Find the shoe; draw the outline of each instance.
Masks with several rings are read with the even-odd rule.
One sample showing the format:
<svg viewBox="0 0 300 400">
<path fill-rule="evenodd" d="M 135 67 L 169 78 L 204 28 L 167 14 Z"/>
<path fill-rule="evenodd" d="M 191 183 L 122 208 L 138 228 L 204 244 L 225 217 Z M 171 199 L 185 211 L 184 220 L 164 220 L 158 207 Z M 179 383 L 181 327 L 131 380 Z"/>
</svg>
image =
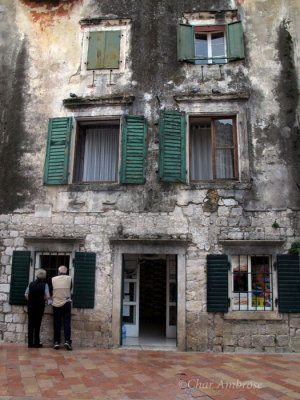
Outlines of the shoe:
<svg viewBox="0 0 300 400">
<path fill-rule="evenodd" d="M 66 341 L 64 344 L 65 349 L 71 351 L 72 351 L 72 346 L 70 341 Z"/>
<path fill-rule="evenodd" d="M 31 344 L 28 344 L 28 348 L 35 348 L 35 345 Z"/>
<path fill-rule="evenodd" d="M 44 346 L 42 345 L 44 344 L 40 343 L 33 346 L 36 348 L 41 348 Z"/>
<path fill-rule="evenodd" d="M 53 349 L 54 348 L 56 350 L 58 350 L 60 348 L 60 344 L 57 342 L 55 342 L 54 345 Z"/>
</svg>

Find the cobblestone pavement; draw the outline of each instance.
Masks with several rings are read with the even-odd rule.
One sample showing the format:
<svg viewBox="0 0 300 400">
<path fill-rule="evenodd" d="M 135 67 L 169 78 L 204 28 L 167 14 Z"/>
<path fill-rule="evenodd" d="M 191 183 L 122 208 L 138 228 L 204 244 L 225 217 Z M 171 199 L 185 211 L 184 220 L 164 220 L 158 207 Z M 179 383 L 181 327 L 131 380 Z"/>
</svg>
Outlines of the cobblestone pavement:
<svg viewBox="0 0 300 400">
<path fill-rule="evenodd" d="M 238 399 L 262 399 L 266 400 L 279 399 L 283 400 L 300 399 L 300 354 L 215 354 L 172 352 L 142 350 L 75 348 L 71 353 L 63 349 L 56 351 L 48 347 L 40 349 L 29 349 L 24 345 L 0 343 L 0 399 L 104 399 L 116 399 L 120 400 L 137 399 L 181 400 L 198 399 L 202 400 L 213 399 L 221 400 Z"/>
</svg>

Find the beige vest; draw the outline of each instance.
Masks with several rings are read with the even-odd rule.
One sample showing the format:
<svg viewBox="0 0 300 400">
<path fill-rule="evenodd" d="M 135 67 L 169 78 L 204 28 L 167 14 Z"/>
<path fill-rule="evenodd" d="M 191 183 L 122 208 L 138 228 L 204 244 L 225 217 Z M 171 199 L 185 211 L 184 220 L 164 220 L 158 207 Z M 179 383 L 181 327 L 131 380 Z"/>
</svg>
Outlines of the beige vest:
<svg viewBox="0 0 300 400">
<path fill-rule="evenodd" d="M 66 302 L 71 301 L 71 277 L 67 275 L 60 275 L 52 278 L 53 293 L 52 298 L 53 302 L 52 305 L 56 307 L 60 307 L 64 305 Z"/>
</svg>

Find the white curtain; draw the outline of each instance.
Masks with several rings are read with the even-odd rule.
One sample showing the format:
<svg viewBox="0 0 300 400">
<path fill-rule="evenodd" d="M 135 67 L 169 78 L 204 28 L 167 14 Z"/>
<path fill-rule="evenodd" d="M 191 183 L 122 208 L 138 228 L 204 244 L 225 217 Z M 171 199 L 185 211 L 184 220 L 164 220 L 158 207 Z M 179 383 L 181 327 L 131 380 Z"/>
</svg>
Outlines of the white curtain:
<svg viewBox="0 0 300 400">
<path fill-rule="evenodd" d="M 211 131 L 211 127 L 202 127 L 198 125 L 191 125 L 191 163 L 190 167 L 191 169 L 190 173 L 191 177 L 191 180 L 209 180 L 213 179 L 212 162 L 212 150 Z"/>
<path fill-rule="evenodd" d="M 83 181 L 86 182 L 96 181 L 102 182 L 117 181 L 118 168 L 119 128 L 118 126 L 114 127 L 105 127 L 105 126 L 98 129 L 87 129 L 86 134 L 84 158 Z"/>
<path fill-rule="evenodd" d="M 234 170 L 233 159 L 234 161 L 233 152 L 233 123 L 232 119 L 221 119 L 215 121 L 216 142 L 216 179 L 229 179 L 234 177 Z M 232 147 L 225 149 L 218 149 L 218 147 Z"/>
<path fill-rule="evenodd" d="M 234 177 L 233 162 L 233 153 L 232 149 L 219 149 L 221 150 L 216 150 L 216 178 L 219 179 L 229 179 Z"/>
</svg>

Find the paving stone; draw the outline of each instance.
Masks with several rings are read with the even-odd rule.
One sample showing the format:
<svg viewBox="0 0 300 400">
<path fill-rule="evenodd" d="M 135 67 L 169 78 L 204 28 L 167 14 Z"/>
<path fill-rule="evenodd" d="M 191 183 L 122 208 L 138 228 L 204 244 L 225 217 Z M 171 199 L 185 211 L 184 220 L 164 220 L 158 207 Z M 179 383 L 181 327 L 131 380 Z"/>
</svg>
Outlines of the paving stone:
<svg viewBox="0 0 300 400">
<path fill-rule="evenodd" d="M 0 343 L 0 396 L 11 400 L 15 398 L 25 398 L 29 400 L 38 398 L 75 400 L 79 399 L 124 400 L 132 399 L 151 400 L 162 400 L 220 399 L 224 400 L 243 399 L 299 399 L 300 387 L 299 379 L 300 373 L 300 360 L 298 354 L 216 354 L 124 349 L 74 348 L 73 352 L 68 352 L 63 349 L 56 351 L 49 347 L 38 349 L 29 349 L 24 345 L 9 343 Z"/>
</svg>

